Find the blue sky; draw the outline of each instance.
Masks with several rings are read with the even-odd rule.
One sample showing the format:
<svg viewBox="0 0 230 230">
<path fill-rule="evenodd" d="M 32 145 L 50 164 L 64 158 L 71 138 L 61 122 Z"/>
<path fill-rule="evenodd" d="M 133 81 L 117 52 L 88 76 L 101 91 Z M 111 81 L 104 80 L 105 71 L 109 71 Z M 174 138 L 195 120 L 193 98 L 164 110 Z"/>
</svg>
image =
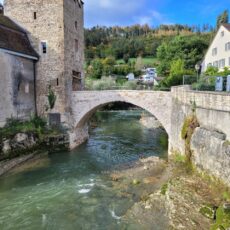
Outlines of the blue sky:
<svg viewBox="0 0 230 230">
<path fill-rule="evenodd" d="M 192 24 L 200 25 L 207 23 L 215 25 L 216 18 L 224 9 L 228 9 L 230 12 L 230 5 L 229 0 L 84 0 L 85 4 L 85 27 L 91 27 L 95 25 L 103 25 L 107 26 L 116 25 L 125 26 L 139 23 L 140 24 L 149 23 L 152 27 L 161 24 L 174 24 L 176 23 L 194 25 Z"/>
</svg>

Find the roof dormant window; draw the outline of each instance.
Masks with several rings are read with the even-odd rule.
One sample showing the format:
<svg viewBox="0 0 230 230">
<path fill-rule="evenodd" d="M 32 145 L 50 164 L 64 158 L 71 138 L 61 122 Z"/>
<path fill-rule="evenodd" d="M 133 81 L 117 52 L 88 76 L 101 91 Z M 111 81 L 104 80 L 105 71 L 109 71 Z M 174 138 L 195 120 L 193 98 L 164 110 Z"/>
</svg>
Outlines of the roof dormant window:
<svg viewBox="0 0 230 230">
<path fill-rule="evenodd" d="M 212 51 L 212 56 L 218 55 L 217 54 L 217 48 L 213 48 Z"/>
</svg>

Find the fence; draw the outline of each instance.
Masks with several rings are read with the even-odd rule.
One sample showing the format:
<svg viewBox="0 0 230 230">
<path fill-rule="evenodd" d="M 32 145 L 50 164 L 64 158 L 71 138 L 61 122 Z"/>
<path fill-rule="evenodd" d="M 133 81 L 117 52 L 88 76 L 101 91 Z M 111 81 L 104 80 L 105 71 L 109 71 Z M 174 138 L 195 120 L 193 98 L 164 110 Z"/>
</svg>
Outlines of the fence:
<svg viewBox="0 0 230 230">
<path fill-rule="evenodd" d="M 230 92 L 230 76 L 223 76 L 225 77 L 219 76 L 200 76 L 202 77 L 195 76 L 191 76 L 185 75 L 187 76 L 183 76 L 183 85 L 192 85 L 192 89 L 196 90 L 205 91 L 225 91 Z"/>
</svg>

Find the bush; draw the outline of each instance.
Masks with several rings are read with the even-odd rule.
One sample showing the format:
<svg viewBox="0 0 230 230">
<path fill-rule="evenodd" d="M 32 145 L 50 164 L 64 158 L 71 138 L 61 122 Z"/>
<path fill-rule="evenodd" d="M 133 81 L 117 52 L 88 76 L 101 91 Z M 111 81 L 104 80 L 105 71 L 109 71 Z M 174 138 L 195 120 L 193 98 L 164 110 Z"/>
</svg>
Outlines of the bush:
<svg viewBox="0 0 230 230">
<path fill-rule="evenodd" d="M 85 84 L 86 84 L 86 88 L 89 90 L 105 90 L 114 89 L 116 87 L 116 83 L 114 79 L 111 77 L 103 77 L 99 80 L 86 79 Z"/>
</svg>

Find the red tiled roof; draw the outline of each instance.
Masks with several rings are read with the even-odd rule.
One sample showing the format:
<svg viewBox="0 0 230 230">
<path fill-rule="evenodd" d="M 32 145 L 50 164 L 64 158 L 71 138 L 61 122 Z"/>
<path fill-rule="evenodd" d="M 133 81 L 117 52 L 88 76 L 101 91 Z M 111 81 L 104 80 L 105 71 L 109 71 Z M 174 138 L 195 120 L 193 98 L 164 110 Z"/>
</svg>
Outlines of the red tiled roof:
<svg viewBox="0 0 230 230">
<path fill-rule="evenodd" d="M 4 15 L 0 15 L 0 48 L 28 55 L 35 57 L 38 57 L 37 53 L 34 50 L 31 45 L 27 35 L 25 31 L 10 19 Z"/>
</svg>

